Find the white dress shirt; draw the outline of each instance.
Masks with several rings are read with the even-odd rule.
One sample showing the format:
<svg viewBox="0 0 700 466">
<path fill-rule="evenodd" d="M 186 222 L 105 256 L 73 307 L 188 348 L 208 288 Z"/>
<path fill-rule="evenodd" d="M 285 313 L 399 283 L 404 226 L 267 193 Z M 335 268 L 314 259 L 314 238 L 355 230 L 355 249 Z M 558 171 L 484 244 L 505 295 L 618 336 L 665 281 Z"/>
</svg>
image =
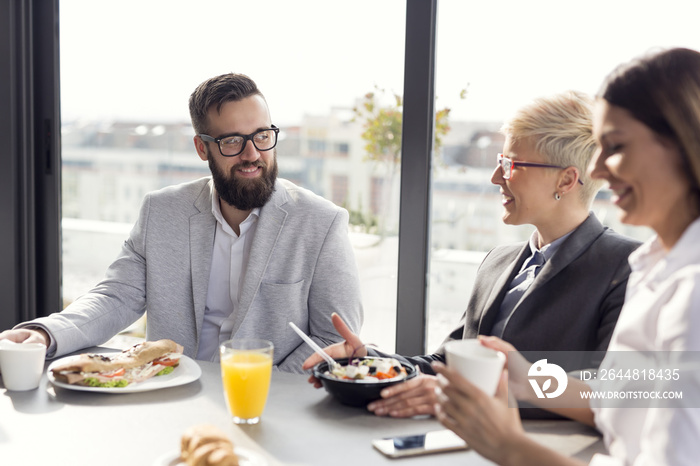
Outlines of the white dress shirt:
<svg viewBox="0 0 700 466">
<path fill-rule="evenodd" d="M 626 299 L 609 346 L 608 351 L 700 351 L 700 245 L 700 218 L 689 226 L 675 246 L 667 254 L 656 237 L 652 238 L 630 255 L 631 274 L 629 278 Z M 623 408 L 601 407 L 601 402 L 591 402 L 597 427 L 602 433 L 611 455 L 621 464 L 639 466 L 651 466 L 670 465 L 679 466 L 700 464 L 700 408 L 665 408 L 652 406 L 647 408 Z M 684 392 L 700 393 L 700 381 L 695 370 L 695 376 L 685 380 L 682 386 Z M 600 368 L 615 368 L 614 354 L 609 352 Z M 595 457 L 591 465 L 611 464 Z"/>
<path fill-rule="evenodd" d="M 240 287 L 243 281 L 249 258 L 251 246 L 255 235 L 260 208 L 253 209 L 250 214 L 239 226 L 241 235 L 237 235 L 224 219 L 220 209 L 218 193 L 212 196 L 212 212 L 217 221 L 203 326 L 200 338 L 197 359 L 215 362 L 219 360 L 219 344 L 231 338 L 233 326 L 233 317 L 239 306 L 238 296 Z"/>
</svg>

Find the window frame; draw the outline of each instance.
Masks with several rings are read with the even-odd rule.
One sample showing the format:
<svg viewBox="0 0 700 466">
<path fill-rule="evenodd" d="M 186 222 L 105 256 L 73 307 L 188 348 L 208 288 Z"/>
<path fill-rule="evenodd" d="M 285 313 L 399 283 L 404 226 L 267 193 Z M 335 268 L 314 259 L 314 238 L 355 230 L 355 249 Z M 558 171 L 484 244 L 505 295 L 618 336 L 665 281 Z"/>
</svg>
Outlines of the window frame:
<svg viewBox="0 0 700 466">
<path fill-rule="evenodd" d="M 61 308 L 60 225 L 60 122 L 58 48 L 58 0 L 18 0 L 0 3 L 0 30 L 4 32 L 0 39 L 0 115 L 0 145 L 5 168 L 0 175 L 1 196 L 0 253 L 6 258 L 1 265 L 0 293 L 3 297 L 3 309 L 0 313 L 0 329 L 8 328 L 22 321 L 47 315 Z"/>
<path fill-rule="evenodd" d="M 431 193 L 431 168 L 434 133 L 434 101 L 437 12 L 438 0 L 407 0 L 406 17 L 406 38 L 404 72 L 404 112 L 403 116 L 398 271 L 398 283 L 396 325 L 396 350 L 399 354 L 410 355 L 426 353 L 427 325 L 427 283 L 429 260 L 430 197 Z"/>
</svg>

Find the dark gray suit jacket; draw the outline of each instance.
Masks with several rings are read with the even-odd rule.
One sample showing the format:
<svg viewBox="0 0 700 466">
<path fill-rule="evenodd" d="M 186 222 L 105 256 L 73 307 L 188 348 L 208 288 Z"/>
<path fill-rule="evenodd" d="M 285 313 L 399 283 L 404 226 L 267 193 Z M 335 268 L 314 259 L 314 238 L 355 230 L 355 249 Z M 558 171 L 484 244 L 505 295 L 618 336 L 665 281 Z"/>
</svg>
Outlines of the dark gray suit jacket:
<svg viewBox="0 0 700 466">
<path fill-rule="evenodd" d="M 641 243 L 616 233 L 603 226 L 592 213 L 561 245 L 559 249 L 544 266 L 531 286 L 519 301 L 504 328 L 503 338 L 521 351 L 603 351 L 607 348 L 624 300 L 626 285 L 630 270 L 627 257 Z M 460 322 L 434 354 L 404 358 L 420 367 L 423 372 L 432 374 L 431 362 L 435 360 L 444 361 L 444 344 L 449 340 L 474 338 L 478 335 L 490 335 L 508 286 L 531 253 L 527 242 L 512 245 L 499 246 L 489 252 L 479 268 L 468 306 Z"/>
</svg>

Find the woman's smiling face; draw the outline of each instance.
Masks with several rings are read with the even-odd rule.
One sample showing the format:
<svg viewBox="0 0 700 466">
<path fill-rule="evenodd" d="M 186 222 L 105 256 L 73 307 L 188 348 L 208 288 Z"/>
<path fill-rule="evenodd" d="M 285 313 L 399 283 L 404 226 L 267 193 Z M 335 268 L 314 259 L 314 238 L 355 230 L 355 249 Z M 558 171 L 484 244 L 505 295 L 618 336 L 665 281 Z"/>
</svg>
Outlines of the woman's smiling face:
<svg viewBox="0 0 700 466">
<path fill-rule="evenodd" d="M 591 163 L 590 169 L 592 178 L 604 179 L 608 182 L 613 193 L 612 201 L 621 211 L 621 222 L 633 225 L 648 226 L 655 230 L 662 238 L 678 226 L 679 217 L 686 217 L 681 213 L 688 207 L 690 184 L 682 169 L 682 161 L 680 153 L 676 145 L 670 141 L 663 139 L 623 108 L 612 105 L 600 98 L 596 103 L 594 114 L 594 135 L 600 147 Z"/>
<path fill-rule="evenodd" d="M 517 166 L 513 167 L 511 178 L 507 181 L 503 177 L 503 172 L 499 164 L 492 174 L 491 182 L 499 186 L 502 197 L 503 213 L 503 222 L 510 225 L 532 224 L 539 228 L 550 223 L 555 215 L 554 208 L 556 202 L 553 197 L 556 190 L 558 176 L 561 170 L 557 168 L 523 167 Z M 515 162 L 529 162 L 545 164 L 551 163 L 542 155 L 536 151 L 533 143 L 530 138 L 525 138 L 514 141 L 508 136 L 503 149 L 503 155 L 510 158 Z"/>
</svg>

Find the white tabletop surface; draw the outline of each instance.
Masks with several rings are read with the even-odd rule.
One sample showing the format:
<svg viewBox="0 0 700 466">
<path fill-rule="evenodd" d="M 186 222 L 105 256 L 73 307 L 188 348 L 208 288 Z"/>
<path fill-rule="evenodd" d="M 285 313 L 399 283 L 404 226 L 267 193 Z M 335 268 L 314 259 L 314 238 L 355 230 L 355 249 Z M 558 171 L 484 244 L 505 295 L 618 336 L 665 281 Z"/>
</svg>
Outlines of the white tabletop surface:
<svg viewBox="0 0 700 466">
<path fill-rule="evenodd" d="M 178 452 L 180 437 L 187 428 L 195 424 L 208 423 L 217 426 L 229 435 L 235 444 L 253 451 L 267 461 L 268 465 L 377 465 L 388 464 L 406 466 L 434 464 L 462 466 L 492 464 L 472 451 L 467 451 L 393 460 L 384 457 L 371 446 L 371 439 L 416 434 L 443 428 L 434 418 L 412 419 L 379 418 L 361 408 L 341 406 L 323 390 L 317 390 L 308 385 L 304 375 L 274 372 L 268 401 L 260 425 L 239 427 L 232 424 L 225 404 L 218 364 L 197 361 L 202 370 L 202 378 L 186 385 L 153 391 L 118 395 L 75 391 L 52 386 L 45 374 L 38 389 L 26 392 L 7 391 L 0 380 L 0 464 L 15 465 L 128 465 L 161 466 L 158 461 Z M 524 425 L 534 438 L 565 454 L 585 459 L 603 450 L 602 442 L 594 430 L 569 421 L 525 421 Z"/>
</svg>

